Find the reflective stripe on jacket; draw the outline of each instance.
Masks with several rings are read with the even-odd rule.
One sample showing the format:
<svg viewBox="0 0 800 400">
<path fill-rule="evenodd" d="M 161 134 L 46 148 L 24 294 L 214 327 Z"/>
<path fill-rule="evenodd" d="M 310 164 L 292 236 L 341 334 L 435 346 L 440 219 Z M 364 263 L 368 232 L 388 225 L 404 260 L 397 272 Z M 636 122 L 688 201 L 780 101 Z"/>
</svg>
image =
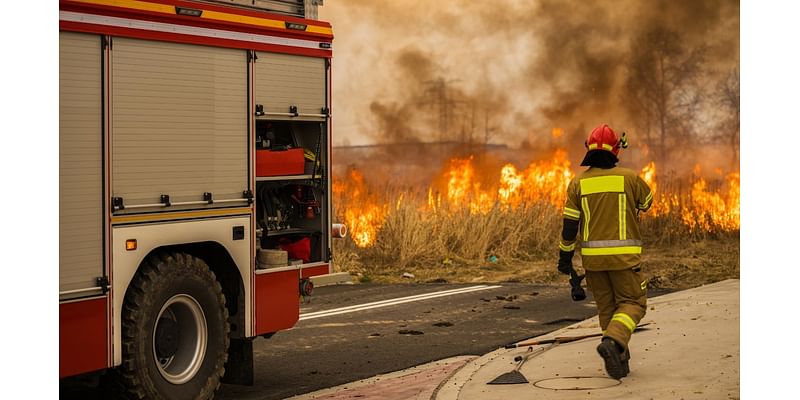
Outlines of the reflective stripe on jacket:
<svg viewBox="0 0 800 400">
<path fill-rule="evenodd" d="M 580 174 L 570 182 L 563 212 L 563 218 L 581 221 L 578 234 L 584 268 L 590 270 L 614 270 L 627 268 L 639 264 L 641 260 L 642 244 L 637 210 L 646 211 L 651 206 L 653 195 L 648 185 L 632 170 L 619 167 L 605 169 L 592 167 Z M 562 240 L 559 245 L 562 250 L 573 249 L 577 240 Z"/>
</svg>

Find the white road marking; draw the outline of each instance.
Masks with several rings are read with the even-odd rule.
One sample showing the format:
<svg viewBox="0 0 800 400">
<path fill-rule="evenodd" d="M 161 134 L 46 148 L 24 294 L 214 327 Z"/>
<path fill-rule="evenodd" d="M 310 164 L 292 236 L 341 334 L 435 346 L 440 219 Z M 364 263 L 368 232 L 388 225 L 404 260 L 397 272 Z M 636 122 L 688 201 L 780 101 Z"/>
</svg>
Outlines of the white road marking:
<svg viewBox="0 0 800 400">
<path fill-rule="evenodd" d="M 306 320 L 348 313 L 367 310 L 412 302 L 454 295 L 498 288 L 503 287 L 498 285 L 491 286 L 483 285 L 469 287 L 428 293 L 417 295 L 385 300 L 357 305 L 328 310 L 310 313 L 300 315 L 299 321 Z"/>
<path fill-rule="evenodd" d="M 438 294 L 451 293 L 455 293 L 480 287 L 484 287 L 488 285 L 480 285 L 476 286 L 463 288 L 452 289 L 443 291 L 426 293 L 410 296 L 400 298 L 390 299 L 368 303 L 338 308 L 337 309 L 327 310 L 303 314 L 304 315 L 309 315 L 320 314 L 329 312 L 333 311 L 346 310 L 350 309 L 361 308 L 367 306 L 375 305 L 387 303 L 393 303 L 399 300 L 421 298 L 423 298 Z"/>
</svg>

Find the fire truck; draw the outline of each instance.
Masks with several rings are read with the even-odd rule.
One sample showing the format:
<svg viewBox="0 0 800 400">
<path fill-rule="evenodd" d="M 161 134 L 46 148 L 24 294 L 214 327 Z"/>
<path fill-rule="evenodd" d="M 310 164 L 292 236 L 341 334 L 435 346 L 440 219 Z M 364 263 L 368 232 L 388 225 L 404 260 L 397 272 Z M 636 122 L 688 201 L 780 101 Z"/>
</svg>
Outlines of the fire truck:
<svg viewBox="0 0 800 400">
<path fill-rule="evenodd" d="M 331 273 L 332 208 L 330 192 L 332 27 L 315 15 L 323 0 L 61 0 L 59 4 L 59 262 L 60 378 L 102 371 L 120 381 L 128 398 L 203 399 L 212 397 L 221 381 L 248 385 L 253 379 L 252 341 L 292 327 L 298 320 L 301 297 L 310 293 L 309 278 Z"/>
</svg>

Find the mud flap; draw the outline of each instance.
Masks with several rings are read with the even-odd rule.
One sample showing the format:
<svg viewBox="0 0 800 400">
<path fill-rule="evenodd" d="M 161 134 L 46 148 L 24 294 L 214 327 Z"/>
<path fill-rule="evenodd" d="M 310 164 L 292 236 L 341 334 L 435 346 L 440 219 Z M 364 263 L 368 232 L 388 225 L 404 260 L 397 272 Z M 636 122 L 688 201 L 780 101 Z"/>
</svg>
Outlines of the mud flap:
<svg viewBox="0 0 800 400">
<path fill-rule="evenodd" d="M 235 338 L 231 338 L 228 353 L 228 359 L 225 365 L 225 373 L 222 379 L 222 383 L 231 384 L 252 386 L 254 382 L 253 345 L 253 338 L 247 338 L 243 339 Z"/>
</svg>

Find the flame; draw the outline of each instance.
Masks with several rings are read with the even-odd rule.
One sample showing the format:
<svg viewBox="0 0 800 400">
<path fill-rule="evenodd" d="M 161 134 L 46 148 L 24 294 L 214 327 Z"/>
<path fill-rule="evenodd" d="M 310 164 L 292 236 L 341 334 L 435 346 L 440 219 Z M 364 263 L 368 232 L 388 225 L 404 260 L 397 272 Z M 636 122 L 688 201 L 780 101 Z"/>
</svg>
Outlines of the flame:
<svg viewBox="0 0 800 400">
<path fill-rule="evenodd" d="M 710 191 L 706 179 L 698 178 L 692 185 L 690 207 L 685 207 L 682 218 L 684 223 L 691 228 L 706 231 L 713 231 L 716 227 L 722 230 L 738 230 L 740 226 L 740 206 L 739 173 L 730 173 L 725 178 L 726 191 Z"/>
<path fill-rule="evenodd" d="M 551 134 L 552 138 L 557 139 L 563 136 L 563 129 L 561 128 L 553 128 L 551 132 Z"/>
<path fill-rule="evenodd" d="M 337 199 L 337 203 L 342 205 L 344 210 L 344 222 L 350 232 L 350 236 L 358 247 L 368 247 L 375 243 L 378 232 L 384 221 L 388 211 L 386 205 L 381 203 L 377 196 L 370 192 L 365 183 L 363 175 L 356 169 L 350 168 L 345 181 L 334 179 L 332 190 L 334 195 Z M 402 196 L 397 199 L 397 207 L 402 203 Z"/>
<path fill-rule="evenodd" d="M 691 181 L 691 189 L 688 193 L 677 190 L 669 194 L 658 192 L 658 182 L 655 163 L 651 162 L 642 169 L 640 176 L 647 182 L 654 194 L 653 204 L 647 215 L 653 217 L 678 212 L 681 222 L 691 230 L 710 232 L 715 230 L 732 231 L 740 229 L 740 176 L 738 172 L 731 173 L 725 176 L 724 183 L 725 190 L 711 190 L 707 181 L 701 175 L 701 168 L 697 164 L 693 169 L 693 177 Z M 722 175 L 722 170 L 716 169 L 715 173 Z"/>
<path fill-rule="evenodd" d="M 468 201 L 472 190 L 479 191 L 479 184 L 474 183 L 474 169 L 472 166 L 472 157 L 466 159 L 454 159 L 450 160 L 450 166 L 447 172 L 448 177 L 447 190 L 447 200 L 451 205 L 458 206 Z"/>
<path fill-rule="evenodd" d="M 557 149 L 550 158 L 532 162 L 522 169 L 510 163 L 503 165 L 499 171 L 476 166 L 475 157 L 449 159 L 440 175 L 422 196 L 404 192 L 379 197 L 367 186 L 363 174 L 351 167 L 343 179 L 334 178 L 332 190 L 339 217 L 344 219 L 354 243 L 360 247 L 368 247 L 374 244 L 389 212 L 398 210 L 407 203 L 412 204 L 423 215 L 428 215 L 467 212 L 471 214 L 487 214 L 491 212 L 512 212 L 521 207 L 538 202 L 552 205 L 556 213 L 560 213 L 569 183 L 575 176 L 565 151 Z M 735 231 L 740 228 L 740 180 L 738 172 L 723 175 L 716 170 L 712 178 L 702 178 L 699 164 L 695 167 L 693 176 L 686 186 L 686 180 L 679 181 L 674 178 L 665 179 L 658 174 L 656 163 L 650 162 L 641 169 L 640 176 L 650 187 L 654 194 L 653 203 L 645 218 L 671 216 L 694 232 Z"/>
<path fill-rule="evenodd" d="M 655 163 L 651 161 L 651 162 L 646 165 L 642 170 L 640 174 L 642 178 L 649 186 L 654 195 L 657 191 L 657 189 Z"/>
<path fill-rule="evenodd" d="M 566 152 L 560 149 L 555 151 L 553 157 L 549 160 L 531 163 L 525 171 L 525 179 L 523 185 L 525 192 L 524 201 L 537 201 L 542 200 L 547 201 L 557 207 L 562 207 L 566 197 L 566 193 L 569 183 L 575 176 L 571 169 L 571 165 Z"/>
<path fill-rule="evenodd" d="M 450 160 L 448 169 L 442 173 L 447 182 L 446 197 L 451 210 L 465 209 L 472 213 L 488 213 L 496 204 L 505 210 L 514 209 L 526 203 L 540 201 L 546 201 L 557 207 L 563 206 L 567 186 L 574 175 L 571 170 L 567 155 L 563 150 L 557 150 L 551 159 L 530 163 L 524 171 L 519 170 L 512 164 L 506 164 L 501 169 L 495 185 L 485 188 L 478 180 L 472 158 Z M 432 209 L 436 209 L 433 194 L 434 190 L 430 188 L 428 198 L 428 206 Z"/>
</svg>

